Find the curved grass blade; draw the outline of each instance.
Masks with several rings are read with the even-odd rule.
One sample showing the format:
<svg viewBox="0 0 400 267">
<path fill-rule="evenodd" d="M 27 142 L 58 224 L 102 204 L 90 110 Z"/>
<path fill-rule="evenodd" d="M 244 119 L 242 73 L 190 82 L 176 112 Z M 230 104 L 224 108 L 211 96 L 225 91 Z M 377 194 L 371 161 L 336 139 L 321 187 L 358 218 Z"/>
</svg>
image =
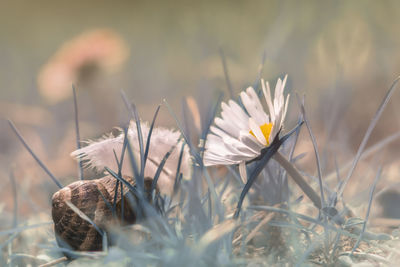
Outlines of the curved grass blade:
<svg viewBox="0 0 400 267">
<path fill-rule="evenodd" d="M 303 157 L 306 154 L 304 153 L 297 155 L 299 156 L 294 157 L 294 152 L 297 145 L 298 140 L 301 128 L 297 128 L 297 129 L 294 134 L 294 138 L 292 146 L 290 149 L 288 157 L 289 161 L 289 162 L 293 163 L 299 158 Z M 282 188 L 287 192 L 284 192 L 284 196 L 286 196 L 286 200 L 288 204 L 289 205 L 290 205 L 289 196 L 289 185 L 287 172 L 286 170 L 282 172 L 281 180 L 282 182 Z M 300 116 L 298 120 L 298 124 L 302 123 L 302 117 Z"/>
<path fill-rule="evenodd" d="M 139 218 L 144 216 L 145 215 L 155 216 L 158 214 L 157 213 L 154 208 L 150 205 L 147 199 L 138 189 L 123 178 L 119 176 L 114 171 L 107 167 L 104 168 L 108 172 L 115 178 L 121 182 L 121 186 L 123 184 L 128 187 L 128 188 L 133 195 L 127 194 L 123 197 L 127 197 L 128 200 L 130 205 L 135 209 L 136 208 L 136 212 Z M 132 197 L 134 196 L 135 198 Z"/>
<path fill-rule="evenodd" d="M 177 117 L 172 108 L 165 99 L 163 100 L 170 113 L 174 119 L 176 123 L 176 124 L 180 131 L 182 136 L 187 144 L 188 144 L 190 153 L 194 158 L 196 162 L 202 165 L 202 161 L 200 156 L 198 152 L 193 145 L 182 127 Z"/>
<path fill-rule="evenodd" d="M 222 189 L 220 190 L 219 197 L 220 198 L 222 197 L 228 187 L 230 180 L 230 178 L 229 180 L 226 176 L 225 179 L 225 180 L 222 186 Z"/>
<path fill-rule="evenodd" d="M 219 106 L 222 101 L 223 95 L 223 93 L 221 92 L 218 97 L 217 101 L 214 106 L 210 109 L 211 111 L 208 116 L 208 120 L 206 124 L 203 132 L 201 138 L 204 140 L 206 140 L 206 138 L 210 130 L 210 128 L 214 120 Z M 204 144 L 201 148 L 202 150 L 200 151 L 204 150 L 205 145 L 205 141 Z"/>
<path fill-rule="evenodd" d="M 123 184 L 121 182 L 120 185 L 120 189 L 121 205 L 121 222 L 123 222 L 124 214 L 125 209 L 124 208 L 125 201 L 124 200 L 123 188 Z"/>
<path fill-rule="evenodd" d="M 300 122 L 297 126 L 284 136 L 281 138 L 279 138 L 279 131 L 272 143 L 269 147 L 263 149 L 260 156 L 256 158 L 257 161 L 255 166 L 250 172 L 248 180 L 243 189 L 240 196 L 236 210 L 234 214 L 234 219 L 238 218 L 244 198 L 250 189 L 253 184 L 255 180 L 268 162 L 272 157 L 279 149 L 282 143 L 283 143 L 301 126 L 303 122 Z"/>
<path fill-rule="evenodd" d="M 237 219 L 239 215 L 244 199 L 254 182 L 262 170 L 275 153 L 276 152 L 277 152 L 282 143 L 290 136 L 288 135 L 285 136 L 281 139 L 279 139 L 279 132 L 272 143 L 268 148 L 261 152 L 261 157 L 256 163 L 255 167 L 250 172 L 248 180 L 243 189 L 240 196 L 235 213 L 234 214 L 234 218 Z"/>
<path fill-rule="evenodd" d="M 220 199 L 218 196 L 218 194 L 216 192 L 215 186 L 209 174 L 207 169 L 205 169 L 203 173 L 210 193 L 210 204 L 212 201 L 215 205 L 215 210 L 217 211 L 219 219 L 220 221 L 224 217 L 223 214 Z"/>
<path fill-rule="evenodd" d="M 115 178 L 127 186 L 130 191 L 136 196 L 139 197 L 138 190 L 127 181 L 123 178 L 119 176 L 119 175 L 109 168 L 107 167 L 105 167 L 105 170 L 109 173 Z"/>
<path fill-rule="evenodd" d="M 121 160 L 119 161 L 117 156 L 115 150 L 113 150 L 114 156 L 118 166 L 118 176 L 121 177 L 122 177 L 122 167 L 125 153 L 127 145 L 127 136 L 128 135 L 124 134 L 124 138 L 123 147 L 121 153 Z M 115 185 L 113 202 L 112 205 L 112 214 L 114 218 L 116 214 L 116 205 L 118 190 L 120 183 L 120 182 L 121 181 L 117 180 Z M 123 187 L 121 183 L 121 198 L 122 204 L 123 206 L 123 196 L 122 191 L 123 193 Z M 124 210 L 122 206 L 122 213 L 123 215 Z"/>
<path fill-rule="evenodd" d="M 134 198 L 129 198 L 130 194 L 128 197 L 129 202 L 130 202 L 132 207 L 136 207 L 138 208 L 137 213 L 142 215 L 143 213 L 143 209 L 142 205 L 139 204 L 141 203 L 145 203 L 142 201 L 146 201 L 141 193 L 133 186 L 127 181 L 116 173 L 107 167 L 105 167 L 105 170 L 111 174 L 116 179 L 121 182 L 121 201 L 122 201 L 121 205 L 123 205 L 124 205 L 123 196 L 123 191 L 122 184 L 125 184 L 128 188 L 138 200 L 136 202 Z M 121 216 L 123 216 L 123 212 L 122 212 Z M 123 206 L 122 206 L 122 210 L 123 210 Z M 123 218 L 124 217 L 120 218 L 123 219 Z"/>
<path fill-rule="evenodd" d="M 40 265 L 39 267 L 49 267 L 54 266 L 61 263 L 65 261 L 68 261 L 68 258 L 65 256 L 59 258 L 58 259 L 52 260 L 48 262 L 45 264 Z"/>
<path fill-rule="evenodd" d="M 124 159 L 125 152 L 127 147 L 127 135 L 124 135 L 124 139 L 123 146 L 121 153 L 121 160 L 119 161 L 117 156 L 115 150 L 113 150 L 114 156 L 118 166 L 118 176 L 122 177 L 122 167 Z M 112 212 L 113 216 L 115 216 L 116 206 L 117 195 L 118 193 L 118 189 L 120 182 L 121 181 L 117 180 L 114 191 L 114 196 L 112 208 Z M 121 185 L 121 193 L 123 189 Z M 123 198 L 120 199 L 123 201 Z"/>
<path fill-rule="evenodd" d="M 144 171 L 145 167 L 149 151 L 150 147 L 150 143 L 152 132 L 154 127 L 155 121 L 158 115 L 161 105 L 159 105 L 156 110 L 155 114 L 154 114 L 152 122 L 150 126 L 146 142 L 145 152 L 144 153 L 144 158 L 143 169 Z"/>
<path fill-rule="evenodd" d="M 385 138 L 374 144 L 367 149 L 362 154 L 360 158 L 360 160 L 365 158 L 376 153 L 380 150 L 381 150 L 386 146 L 387 146 L 393 142 L 400 138 L 400 131 L 397 132 Z M 327 175 L 325 179 L 323 180 L 329 181 L 340 176 L 341 173 L 348 169 L 352 166 L 352 161 L 350 161 L 340 167 L 336 168 L 334 171 Z"/>
<path fill-rule="evenodd" d="M 191 127 L 189 125 L 189 115 L 190 111 L 188 107 L 188 105 L 185 99 L 182 99 L 181 104 L 182 110 L 183 124 L 186 135 L 190 138 L 192 135 L 191 131 Z"/>
<path fill-rule="evenodd" d="M 322 173 L 321 169 L 319 153 L 318 152 L 318 148 L 315 137 L 311 129 L 311 127 L 307 118 L 306 115 L 304 104 L 304 99 L 303 97 L 303 101 L 300 101 L 298 94 L 296 94 L 301 110 L 302 116 L 311 139 L 316 159 L 317 168 L 319 185 L 320 189 L 321 199 L 321 207 L 324 208 L 326 204 L 325 199 L 324 189 L 322 179 Z"/>
<path fill-rule="evenodd" d="M 0 245 L 0 250 L 3 250 L 3 248 L 9 245 L 14 239 L 18 237 L 19 233 L 20 232 L 15 232 L 13 233 L 9 236 L 7 240 L 6 240 L 2 243 Z"/>
<path fill-rule="evenodd" d="M 303 177 L 297 170 L 292 163 L 291 163 L 282 155 L 278 152 L 274 155 L 274 158 L 286 171 L 291 177 L 293 180 L 302 190 L 318 209 L 321 209 L 321 200 L 317 193 L 310 187 Z"/>
<path fill-rule="evenodd" d="M 203 163 L 204 150 L 206 142 L 206 138 L 210 130 L 211 125 L 213 122 L 216 115 L 216 113 L 221 102 L 222 101 L 223 93 L 221 92 L 214 106 L 209 109 L 210 111 L 207 117 L 207 123 L 206 123 L 203 131 L 202 132 L 201 137 L 202 143 L 201 141 L 199 147 L 200 153 L 199 151 L 200 161 L 199 160 L 198 163 L 203 171 L 204 166 Z M 209 175 L 205 169 L 204 176 L 204 177 L 207 183 L 210 193 L 211 198 L 210 199 L 210 205 L 212 201 L 216 205 L 215 210 L 217 211 L 220 221 L 223 217 L 223 214 L 221 205 L 220 200 L 217 194 L 213 183 Z M 209 211 L 210 213 L 212 209 L 210 207 Z"/>
<path fill-rule="evenodd" d="M 125 156 L 125 154 L 128 144 L 128 136 L 124 131 L 124 136 L 123 147 L 122 149 L 120 158 L 118 166 L 118 173 L 121 177 L 121 173 L 124 160 Z M 115 158 L 116 156 L 116 160 L 118 163 L 118 160 L 114 151 Z M 128 126 L 129 128 L 129 123 Z"/>
<path fill-rule="evenodd" d="M 92 259 L 98 259 L 105 256 L 105 253 L 102 251 L 85 252 L 75 251 L 68 248 L 55 247 L 51 247 L 38 244 L 37 246 L 40 248 L 55 252 L 68 254 L 69 257 L 75 259 L 73 258 L 86 257 Z M 67 245 L 66 242 L 65 245 Z"/>
<path fill-rule="evenodd" d="M 8 120 L 8 122 L 10 126 L 21 142 L 28 151 L 36 161 L 39 165 L 48 175 L 59 188 L 62 189 L 63 187 L 61 183 L 58 180 L 49 170 L 28 145 L 11 120 Z"/>
<path fill-rule="evenodd" d="M 42 264 L 40 265 L 37 264 L 45 262 L 45 260 L 41 258 L 36 256 L 23 253 L 13 252 L 9 254 L 9 262 L 8 266 L 19 266 L 18 262 L 23 262 L 27 264 L 27 266 L 35 265 L 42 266 Z"/>
<path fill-rule="evenodd" d="M 358 239 L 351 252 L 351 254 L 353 254 L 359 245 L 362 239 L 366 229 L 367 224 L 369 217 L 371 207 L 375 189 L 378 182 L 381 176 L 382 171 L 382 167 L 379 167 L 377 174 L 371 187 L 369 198 L 368 206 L 365 219 L 363 223 L 363 226 L 360 234 Z"/>
<path fill-rule="evenodd" d="M 77 207 L 71 202 L 69 201 L 64 202 L 80 217 L 84 220 L 90 223 L 103 238 L 103 230 L 98 227 L 92 220 Z"/>
<path fill-rule="evenodd" d="M 77 100 L 76 89 L 73 83 L 72 86 L 73 95 L 74 107 L 74 113 L 75 127 L 76 137 L 77 149 L 79 149 L 81 148 L 80 139 L 79 122 L 78 117 L 78 109 Z M 79 172 L 79 176 L 80 180 L 83 180 L 84 179 L 83 170 L 83 165 L 82 161 L 80 157 L 78 157 L 77 160 L 78 160 Z"/>
<path fill-rule="evenodd" d="M 196 250 L 197 254 L 203 254 L 209 246 L 221 239 L 225 236 L 232 232 L 237 226 L 237 222 L 236 220 L 228 219 L 214 226 L 205 233 L 200 239 L 197 244 Z"/>
<path fill-rule="evenodd" d="M 144 158 L 144 154 L 143 135 L 141 129 L 140 119 L 139 118 L 136 107 L 133 102 L 132 104 L 131 102 L 132 107 L 135 117 L 138 137 L 139 142 L 140 160 L 140 173 L 139 177 L 136 178 L 136 182 L 139 189 L 143 191 L 144 189 L 144 169 L 145 165 Z"/>
<path fill-rule="evenodd" d="M 352 175 L 361 156 L 372 132 L 380 118 L 387 104 L 391 97 L 394 92 L 394 90 L 400 79 L 400 76 L 395 79 L 390 88 L 387 92 L 383 100 L 373 118 L 366 132 L 357 152 L 356 157 L 355 157 L 350 170 L 344 181 L 339 185 L 338 190 L 338 198 L 342 198 L 343 192 L 345 187 L 352 176 Z"/>
<path fill-rule="evenodd" d="M 179 156 L 177 167 L 176 174 L 173 187 L 173 191 L 170 199 L 168 204 L 168 208 L 170 208 L 172 201 L 172 200 L 177 193 L 178 191 L 179 186 L 181 182 L 183 175 L 180 171 L 183 157 L 184 148 L 186 144 L 185 142 L 182 142 L 182 144 Z"/>
<path fill-rule="evenodd" d="M 17 187 L 14 175 L 15 174 L 11 171 L 9 176 L 11 184 L 13 195 L 13 200 L 14 204 L 13 209 L 13 224 L 12 222 L 13 228 L 17 227 L 18 221 L 18 204 L 17 191 Z"/>
<path fill-rule="evenodd" d="M 154 176 L 154 178 L 152 182 L 151 191 L 151 193 L 152 195 L 155 189 L 160 175 L 163 170 L 165 164 L 171 154 L 176 148 L 177 144 L 171 147 L 171 148 L 165 155 L 160 163 Z"/>
<path fill-rule="evenodd" d="M 260 64 L 258 68 L 258 72 L 256 80 L 253 85 L 253 88 L 258 91 L 259 91 L 258 88 L 259 88 L 262 72 L 263 71 L 266 59 L 266 50 L 264 49 L 261 60 Z"/>
<path fill-rule="evenodd" d="M 127 139 L 127 148 L 130 161 L 132 170 L 135 177 L 136 184 L 139 179 L 138 178 L 140 175 L 140 173 L 138 169 L 136 161 L 131 144 L 130 143 L 129 139 Z M 128 134 L 128 128 L 125 128 L 124 130 L 126 137 Z M 142 178 L 142 187 L 144 184 L 144 182 Z"/>
<path fill-rule="evenodd" d="M 223 67 L 224 75 L 226 82 L 229 94 L 230 94 L 230 98 L 234 99 L 233 87 L 230 79 L 227 65 L 226 60 L 226 58 L 224 52 L 222 48 L 220 48 L 219 51 L 220 56 L 222 65 Z"/>
<path fill-rule="evenodd" d="M 19 233 L 23 231 L 40 227 L 44 226 L 49 225 L 49 226 L 53 224 L 52 220 L 51 222 L 47 222 L 35 224 L 22 226 L 16 228 L 5 230 L 0 231 L 0 236 L 8 235 L 11 234 L 15 233 Z"/>
<path fill-rule="evenodd" d="M 172 196 L 174 196 L 176 194 L 178 187 L 183 175 L 180 171 L 181 167 L 181 165 L 183 157 L 184 148 L 186 143 L 184 141 L 182 144 L 180 153 L 177 166 L 176 175 L 174 183 L 173 192 Z"/>
<path fill-rule="evenodd" d="M 97 191 L 101 194 L 100 195 L 108 208 L 112 211 L 113 211 L 113 208 L 111 204 L 105 197 L 103 193 L 97 188 L 96 187 Z"/>
<path fill-rule="evenodd" d="M 115 185 L 114 192 L 114 196 L 113 200 L 112 211 L 113 217 L 115 217 L 116 211 L 116 205 L 118 190 L 120 181 L 118 180 L 117 180 Z M 115 150 L 113 150 L 114 156 L 118 166 L 118 176 L 121 176 L 121 166 L 120 162 L 117 157 Z M 125 139 L 124 141 L 124 145 L 125 145 Z M 124 146 L 123 148 L 124 151 Z"/>
<path fill-rule="evenodd" d="M 143 191 L 144 189 L 144 152 L 143 137 L 141 129 L 140 121 L 135 104 L 129 101 L 125 93 L 121 89 L 121 95 L 125 104 L 127 108 L 130 112 L 133 119 L 135 119 L 137 130 L 139 144 L 140 158 L 140 171 L 137 176 L 135 174 L 135 178 L 139 191 Z"/>
<path fill-rule="evenodd" d="M 240 179 L 240 174 L 238 174 L 238 172 L 231 166 L 227 166 L 227 170 L 231 173 L 233 177 L 239 185 L 240 187 L 244 186 L 244 184 L 241 178 Z"/>
</svg>

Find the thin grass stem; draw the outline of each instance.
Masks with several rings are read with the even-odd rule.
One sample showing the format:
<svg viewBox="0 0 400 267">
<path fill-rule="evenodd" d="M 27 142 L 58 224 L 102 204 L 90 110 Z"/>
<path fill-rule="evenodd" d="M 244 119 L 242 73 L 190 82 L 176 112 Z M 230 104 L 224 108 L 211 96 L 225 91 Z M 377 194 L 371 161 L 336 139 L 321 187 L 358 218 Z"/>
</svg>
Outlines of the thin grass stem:
<svg viewBox="0 0 400 267">
<path fill-rule="evenodd" d="M 233 88 L 229 75 L 228 66 L 227 66 L 225 54 L 222 48 L 220 48 L 219 51 L 220 56 L 223 69 L 224 73 L 224 75 L 227 86 L 228 91 L 230 95 L 230 98 L 234 98 L 234 92 Z"/>
<path fill-rule="evenodd" d="M 361 241 L 366 230 L 367 223 L 369 218 L 370 212 L 371 207 L 375 189 L 376 189 L 376 186 L 381 176 L 382 171 L 382 167 L 379 167 L 377 174 L 371 187 L 369 198 L 368 206 L 365 219 L 363 223 L 363 226 L 360 234 L 358 239 L 351 252 L 351 254 L 353 254 L 359 245 Z"/>
<path fill-rule="evenodd" d="M 10 126 L 21 142 L 27 150 L 29 152 L 39 165 L 48 175 L 53 181 L 60 189 L 64 187 L 62 185 L 58 180 L 50 171 L 38 157 L 29 146 L 24 139 L 17 129 L 14 124 L 11 120 L 8 120 L 8 122 Z"/>
<path fill-rule="evenodd" d="M 74 84 L 72 84 L 73 97 L 74 103 L 74 117 L 75 125 L 76 141 L 77 149 L 81 149 L 80 136 L 79 126 L 78 111 L 77 99 L 76 90 Z M 78 173 L 80 180 L 84 180 L 83 168 L 83 164 L 81 159 L 79 156 L 77 159 L 79 168 Z"/>
<path fill-rule="evenodd" d="M 338 199 L 342 198 L 344 190 L 354 171 L 367 143 L 372 132 L 379 120 L 394 91 L 394 90 L 400 79 L 399 75 L 394 81 L 389 89 L 386 94 L 378 109 L 370 123 L 368 128 L 360 145 L 358 150 L 348 174 L 344 180 L 339 186 L 338 191 Z"/>
<path fill-rule="evenodd" d="M 322 179 L 322 173 L 321 169 L 319 153 L 318 152 L 318 148 L 315 137 L 311 129 L 311 127 L 306 115 L 304 104 L 304 97 L 302 103 L 300 100 L 297 94 L 296 94 L 301 110 L 302 116 L 309 134 L 312 142 L 315 155 L 317 168 L 318 174 L 318 178 L 320 190 L 321 198 L 320 197 L 321 202 L 321 206 L 323 209 L 326 205 L 324 193 L 324 189 Z"/>
<path fill-rule="evenodd" d="M 321 199 L 317 193 L 316 193 L 312 187 L 310 187 L 303 177 L 290 161 L 289 162 L 278 150 L 273 157 L 286 171 L 294 181 L 302 190 L 318 209 L 322 209 L 321 203 Z"/>
</svg>

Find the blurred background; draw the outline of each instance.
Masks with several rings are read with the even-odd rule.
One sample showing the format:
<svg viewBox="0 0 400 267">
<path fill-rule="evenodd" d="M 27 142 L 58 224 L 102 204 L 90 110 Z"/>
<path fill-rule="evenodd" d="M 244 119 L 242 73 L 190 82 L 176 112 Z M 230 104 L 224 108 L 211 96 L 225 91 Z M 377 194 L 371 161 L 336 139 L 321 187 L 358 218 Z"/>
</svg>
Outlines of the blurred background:
<svg viewBox="0 0 400 267">
<path fill-rule="evenodd" d="M 29 155 L 11 131 L 5 117 L 13 121 L 36 153 L 65 185 L 77 178 L 77 165 L 68 155 L 76 148 L 71 84 L 77 87 L 81 139 L 95 138 L 126 122 L 128 117 L 119 93 L 122 88 L 136 105 L 143 120 L 151 120 L 157 106 L 165 98 L 179 115 L 182 99 L 191 95 L 197 101 L 200 111 L 207 109 L 221 90 L 225 93 L 225 99 L 229 98 L 220 51 L 225 55 L 229 75 L 235 95 L 256 81 L 265 54 L 265 63 L 260 76 L 275 84 L 277 78 L 289 74 L 288 90 L 292 95 L 287 128 L 294 126 L 299 113 L 295 92 L 306 95 L 306 107 L 311 124 L 323 153 L 343 164 L 353 157 L 371 119 L 392 82 L 400 73 L 400 36 L 398 32 L 400 21 L 400 3 L 396 1 L 176 1 L 9 1 L 0 3 L 0 201 L 6 215 L 13 211 L 12 184 L 9 178 L 13 172 L 18 188 L 18 215 L 28 217 L 31 212 L 49 214 L 51 196 L 57 189 Z M 399 110 L 400 93 L 396 92 L 369 142 L 373 144 L 398 131 L 400 120 Z M 397 182 L 399 145 L 393 142 L 390 148 L 375 154 L 376 162 L 390 164 L 386 181 Z M 175 126 L 166 108 L 162 107 L 157 125 Z M 316 170 L 312 152 L 303 159 L 305 169 Z M 300 145 L 304 152 L 312 149 L 307 137 Z M 10 227 L 10 219 L 4 216 L 0 226 Z M 332 170 L 333 164 L 326 165 L 325 174 Z M 367 177 L 369 182 L 376 169 Z M 362 189 L 368 190 L 368 183 Z"/>
</svg>

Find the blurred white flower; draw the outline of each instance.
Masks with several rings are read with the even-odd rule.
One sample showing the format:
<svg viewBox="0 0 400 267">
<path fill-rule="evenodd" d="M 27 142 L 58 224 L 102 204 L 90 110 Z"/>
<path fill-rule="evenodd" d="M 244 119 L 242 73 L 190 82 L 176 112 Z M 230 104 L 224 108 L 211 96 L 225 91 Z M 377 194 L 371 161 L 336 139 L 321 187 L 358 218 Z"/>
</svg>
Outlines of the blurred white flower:
<svg viewBox="0 0 400 267">
<path fill-rule="evenodd" d="M 285 101 L 283 92 L 287 78 L 287 74 L 283 81 L 278 79 L 275 89 L 275 96 L 272 100 L 269 84 L 268 82 L 261 81 L 262 87 L 269 113 L 265 112 L 257 94 L 251 86 L 239 94 L 245 110 L 233 100 L 229 100 L 228 104 L 224 103 L 221 104 L 222 110 L 221 114 L 222 118 L 217 117 L 215 120 L 216 127 L 211 125 L 211 133 L 207 135 L 206 144 L 206 148 L 204 156 L 204 162 L 205 166 L 218 165 L 227 165 L 243 163 L 260 155 L 262 149 L 269 146 L 282 127 L 286 114 L 289 98 L 289 94 Z"/>
<path fill-rule="evenodd" d="M 175 147 L 166 162 L 158 180 L 158 185 L 161 193 L 171 195 L 175 179 L 181 149 L 183 142 L 180 138 L 180 132 L 160 127 L 159 127 L 153 129 L 150 142 L 150 146 L 144 173 L 144 177 L 154 177 L 160 163 L 168 151 Z M 119 160 L 122 152 L 124 141 L 124 134 L 122 133 L 115 137 L 111 134 L 107 135 L 100 139 L 95 141 L 88 141 L 88 145 L 71 153 L 74 158 L 83 160 L 84 166 L 94 169 L 99 172 L 104 172 L 104 168 L 107 167 L 118 173 L 118 165 L 115 158 L 114 150 Z M 140 166 L 140 149 L 138 136 L 135 122 L 131 122 L 128 132 L 128 137 L 139 168 Z M 190 176 L 190 156 L 187 146 L 185 146 L 181 166 L 180 172 L 182 172 L 184 177 Z M 127 175 L 134 177 L 130 163 L 130 160 L 126 149 L 122 171 L 122 175 Z M 143 135 L 144 150 L 146 145 L 149 128 L 148 123 L 141 123 L 142 137 Z"/>
</svg>

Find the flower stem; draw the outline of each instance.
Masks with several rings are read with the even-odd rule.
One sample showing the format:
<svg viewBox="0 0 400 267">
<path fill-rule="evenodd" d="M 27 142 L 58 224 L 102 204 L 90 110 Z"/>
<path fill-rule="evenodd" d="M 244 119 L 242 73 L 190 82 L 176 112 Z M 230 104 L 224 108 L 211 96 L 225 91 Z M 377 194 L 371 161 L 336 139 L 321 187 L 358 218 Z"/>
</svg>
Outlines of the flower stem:
<svg viewBox="0 0 400 267">
<path fill-rule="evenodd" d="M 321 209 L 321 199 L 317 193 L 316 193 L 312 187 L 310 187 L 303 177 L 291 162 L 289 162 L 278 150 L 274 155 L 273 157 L 286 171 L 292 178 L 295 182 L 302 190 L 313 203 L 317 208 Z"/>
</svg>

